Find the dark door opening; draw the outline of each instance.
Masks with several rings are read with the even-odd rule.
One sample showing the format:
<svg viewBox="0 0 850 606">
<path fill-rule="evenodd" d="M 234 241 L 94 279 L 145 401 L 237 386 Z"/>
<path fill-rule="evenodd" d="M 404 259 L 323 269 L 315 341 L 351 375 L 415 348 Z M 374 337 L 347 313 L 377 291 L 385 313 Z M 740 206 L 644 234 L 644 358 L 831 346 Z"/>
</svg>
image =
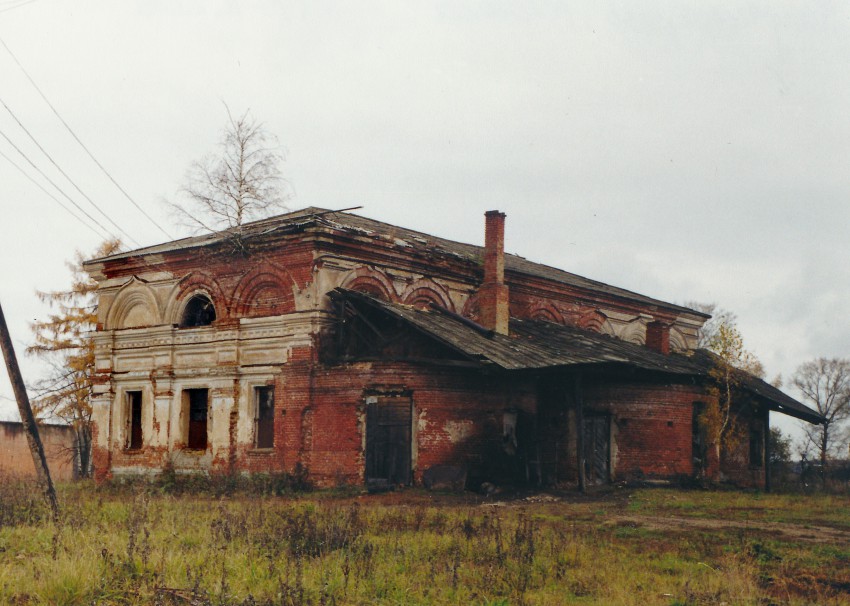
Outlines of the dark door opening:
<svg viewBox="0 0 850 606">
<path fill-rule="evenodd" d="M 409 485 L 411 477 L 412 402 L 410 396 L 380 396 L 367 398 L 366 441 L 366 467 L 365 471 L 367 486 L 374 488 L 390 487 L 396 485 Z"/>
<path fill-rule="evenodd" d="M 190 389 L 186 391 L 188 401 L 189 423 L 188 427 L 187 448 L 193 450 L 206 450 L 207 446 L 208 404 L 208 389 Z"/>
<path fill-rule="evenodd" d="M 610 479 L 610 417 L 606 415 L 595 415 L 586 413 L 583 420 L 585 470 L 586 484 L 596 485 L 608 483 Z"/>
</svg>

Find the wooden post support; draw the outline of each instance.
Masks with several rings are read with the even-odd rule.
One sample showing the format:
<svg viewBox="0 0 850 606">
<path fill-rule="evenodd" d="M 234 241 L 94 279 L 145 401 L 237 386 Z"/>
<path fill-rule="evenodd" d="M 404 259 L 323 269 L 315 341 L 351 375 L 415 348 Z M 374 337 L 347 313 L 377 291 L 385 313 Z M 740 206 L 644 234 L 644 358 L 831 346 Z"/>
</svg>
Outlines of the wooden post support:
<svg viewBox="0 0 850 606">
<path fill-rule="evenodd" d="M 574 390 L 575 410 L 577 437 L 576 443 L 577 447 L 578 479 L 579 489 L 582 493 L 586 493 L 586 467 L 584 437 L 583 408 L 583 403 L 581 385 L 581 373 L 576 373 L 574 383 Z"/>
<path fill-rule="evenodd" d="M 765 406 L 763 423 L 764 447 L 764 459 L 763 464 L 765 476 L 764 479 L 764 488 L 765 492 L 771 492 L 771 461 L 770 438 L 770 423 L 769 418 L 770 412 L 769 407 Z"/>
<path fill-rule="evenodd" d="M 52 511 L 53 520 L 58 521 L 59 513 L 58 504 L 54 487 L 50 475 L 38 430 L 17 361 L 13 345 L 3 311 L 0 305 L 0 344 L 17 403 L 23 427 L 25 431 L 39 482 L 43 489 Z"/>
</svg>

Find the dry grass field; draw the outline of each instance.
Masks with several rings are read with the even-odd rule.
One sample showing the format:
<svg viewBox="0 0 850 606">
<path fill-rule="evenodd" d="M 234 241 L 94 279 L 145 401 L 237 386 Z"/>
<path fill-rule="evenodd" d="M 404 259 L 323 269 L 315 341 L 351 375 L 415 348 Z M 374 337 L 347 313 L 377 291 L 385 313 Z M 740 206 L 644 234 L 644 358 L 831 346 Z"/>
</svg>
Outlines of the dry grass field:
<svg viewBox="0 0 850 606">
<path fill-rule="evenodd" d="M 164 604 L 207 605 L 456 604 L 850 604 L 850 498 L 824 495 L 770 495 L 751 492 L 614 488 L 588 495 L 556 492 L 489 496 L 426 493 L 417 489 L 372 496 L 355 492 L 296 492 L 290 484 L 259 479 L 234 485 L 172 480 L 165 482 L 98 487 L 88 482 L 60 486 L 61 524 L 52 524 L 33 486 L 8 480 L 0 484 L 0 604 Z"/>
</svg>

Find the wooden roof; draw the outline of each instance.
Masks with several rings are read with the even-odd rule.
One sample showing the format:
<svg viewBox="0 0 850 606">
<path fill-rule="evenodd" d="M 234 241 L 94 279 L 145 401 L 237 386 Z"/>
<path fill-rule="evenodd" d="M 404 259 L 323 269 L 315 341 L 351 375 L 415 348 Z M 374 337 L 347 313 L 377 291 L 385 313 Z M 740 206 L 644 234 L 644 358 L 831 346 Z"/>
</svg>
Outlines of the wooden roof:
<svg viewBox="0 0 850 606">
<path fill-rule="evenodd" d="M 364 293 L 338 288 L 330 293 L 331 298 L 339 298 L 380 311 L 402 321 L 482 366 L 505 371 L 576 369 L 583 367 L 604 368 L 625 367 L 673 375 L 697 377 L 707 379 L 716 362 L 716 355 L 704 350 L 664 355 L 647 347 L 576 327 L 535 320 L 510 318 L 510 335 L 502 335 L 486 329 L 465 318 L 434 305 L 427 309 L 386 302 Z M 819 414 L 761 379 L 743 371 L 738 371 L 741 388 L 769 404 L 770 409 L 813 423 L 823 422 Z"/>
</svg>

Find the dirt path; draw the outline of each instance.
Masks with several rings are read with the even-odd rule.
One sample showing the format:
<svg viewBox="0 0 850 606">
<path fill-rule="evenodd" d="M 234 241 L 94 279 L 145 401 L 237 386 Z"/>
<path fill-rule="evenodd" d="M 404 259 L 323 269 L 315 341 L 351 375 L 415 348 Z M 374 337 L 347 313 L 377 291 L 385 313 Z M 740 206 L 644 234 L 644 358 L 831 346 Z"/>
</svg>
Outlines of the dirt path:
<svg viewBox="0 0 850 606">
<path fill-rule="evenodd" d="M 850 544 L 850 529 L 844 529 L 807 523 L 775 522 L 760 520 L 741 520 L 717 518 L 703 518 L 666 515 L 647 515 L 624 513 L 630 497 L 628 493 L 609 493 L 587 497 L 574 495 L 570 498 L 554 494 L 539 493 L 516 500 L 481 503 L 482 507 L 521 506 L 535 504 L 584 503 L 603 502 L 615 505 L 614 511 L 609 511 L 599 520 L 602 524 L 612 526 L 628 526 L 656 531 L 670 531 L 686 533 L 695 530 L 724 532 L 737 531 L 793 542 L 803 542 L 845 545 Z"/>
<path fill-rule="evenodd" d="M 627 525 L 661 531 L 677 531 L 686 532 L 690 530 L 720 531 L 739 530 L 789 541 L 798 541 L 844 545 L 850 544 L 850 531 L 830 527 L 752 520 L 747 521 L 693 518 L 668 516 L 615 515 L 608 518 L 607 522 L 619 525 Z"/>
</svg>

